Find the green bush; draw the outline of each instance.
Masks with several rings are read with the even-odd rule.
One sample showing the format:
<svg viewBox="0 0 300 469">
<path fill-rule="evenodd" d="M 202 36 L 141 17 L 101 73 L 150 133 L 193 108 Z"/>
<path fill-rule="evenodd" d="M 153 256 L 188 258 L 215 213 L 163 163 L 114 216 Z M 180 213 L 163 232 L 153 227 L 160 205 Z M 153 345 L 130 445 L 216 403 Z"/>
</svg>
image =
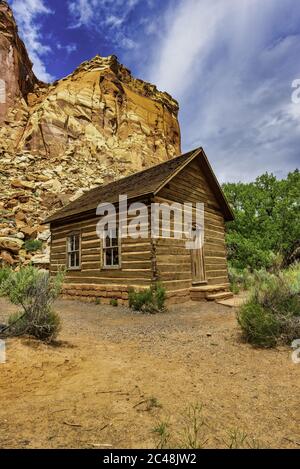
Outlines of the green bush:
<svg viewBox="0 0 300 469">
<path fill-rule="evenodd" d="M 55 339 L 60 329 L 60 321 L 59 317 L 52 309 L 52 304 L 60 294 L 63 277 L 63 273 L 59 273 L 56 277 L 51 278 L 48 272 L 39 270 L 31 266 L 20 269 L 18 272 L 13 272 L 3 283 L 1 287 L 2 293 L 8 296 L 11 302 L 22 307 L 23 311 L 20 313 L 12 315 L 9 319 L 9 327 L 6 333 L 13 336 L 20 335 L 30 335 L 40 340 L 51 341 Z"/>
<path fill-rule="evenodd" d="M 111 299 L 110 304 L 111 306 L 116 307 L 118 306 L 118 300 L 116 299 Z"/>
<path fill-rule="evenodd" d="M 269 311 L 267 311 L 252 298 L 248 303 L 241 307 L 238 317 L 238 321 L 244 333 L 246 340 L 252 344 L 264 347 L 271 347 L 276 345 L 278 335 L 280 328 L 279 323 L 274 315 Z"/>
<path fill-rule="evenodd" d="M 24 245 L 24 249 L 25 248 L 27 252 L 35 252 L 41 249 L 43 244 L 42 241 L 38 240 L 34 239 L 36 240 L 27 240 Z"/>
<path fill-rule="evenodd" d="M 248 302 L 239 309 L 238 316 L 238 321 L 241 327 L 246 340 L 255 345 L 266 347 L 272 347 L 279 343 L 284 343 L 288 344 L 293 340 L 300 337 L 300 270 L 299 265 L 276 275 L 263 272 L 256 273 L 255 284 L 252 294 Z"/>
<path fill-rule="evenodd" d="M 10 268 L 1 268 L 0 271 L 0 288 L 1 286 L 8 278 L 11 273 L 12 272 Z"/>
<path fill-rule="evenodd" d="M 129 305 L 133 310 L 138 311 L 150 313 L 162 312 L 165 309 L 166 293 L 165 289 L 159 284 L 157 284 L 148 289 L 138 292 L 133 289 L 129 291 Z"/>
</svg>

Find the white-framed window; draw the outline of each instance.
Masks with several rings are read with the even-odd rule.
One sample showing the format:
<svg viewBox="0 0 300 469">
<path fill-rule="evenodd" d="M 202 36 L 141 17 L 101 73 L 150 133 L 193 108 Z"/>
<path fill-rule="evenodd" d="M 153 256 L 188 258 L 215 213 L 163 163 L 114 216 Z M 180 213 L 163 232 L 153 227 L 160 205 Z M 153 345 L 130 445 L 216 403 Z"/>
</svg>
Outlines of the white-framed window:
<svg viewBox="0 0 300 469">
<path fill-rule="evenodd" d="M 71 270 L 80 269 L 81 263 L 80 247 L 81 243 L 80 235 L 79 233 L 69 234 L 67 241 L 67 267 Z"/>
<path fill-rule="evenodd" d="M 119 234 L 118 230 L 110 230 L 106 232 L 103 243 L 103 262 L 104 268 L 120 268 L 120 251 Z"/>
</svg>

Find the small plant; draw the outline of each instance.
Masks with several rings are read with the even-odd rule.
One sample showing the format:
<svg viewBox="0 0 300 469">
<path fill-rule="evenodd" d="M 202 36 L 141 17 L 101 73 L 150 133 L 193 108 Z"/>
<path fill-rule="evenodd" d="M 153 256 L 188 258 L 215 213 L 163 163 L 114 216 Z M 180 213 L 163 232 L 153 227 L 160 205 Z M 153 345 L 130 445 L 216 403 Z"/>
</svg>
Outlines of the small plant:
<svg viewBox="0 0 300 469">
<path fill-rule="evenodd" d="M 118 307 L 118 300 L 116 299 L 111 299 L 110 304 L 110 305 L 114 307 Z"/>
<path fill-rule="evenodd" d="M 155 408 L 161 408 L 162 406 L 159 402 L 157 398 L 155 397 L 150 397 L 147 401 L 147 406 L 146 410 L 149 411 L 150 411 Z"/>
<path fill-rule="evenodd" d="M 41 249 L 43 245 L 42 241 L 40 240 L 27 240 L 24 245 L 25 250 L 28 252 L 35 252 Z"/>
<path fill-rule="evenodd" d="M 183 428 L 182 433 L 180 437 L 180 445 L 182 448 L 195 449 L 200 449 L 204 448 L 208 440 L 205 436 L 205 430 L 204 428 L 206 424 L 203 415 L 203 404 L 193 404 L 188 407 L 183 415 Z"/>
<path fill-rule="evenodd" d="M 38 270 L 31 266 L 21 269 L 17 272 L 13 272 L 1 286 L 2 293 L 6 294 L 13 304 L 22 306 L 23 312 L 10 316 L 8 326 L 4 332 L 8 335 L 14 336 L 25 335 L 32 336 L 40 340 L 51 341 L 55 339 L 60 329 L 60 321 L 59 317 L 52 309 L 52 304 L 60 294 L 64 273 L 59 273 L 56 277 L 51 278 L 48 272 Z"/>
<path fill-rule="evenodd" d="M 101 303 L 101 302 L 100 298 L 96 298 L 95 303 L 96 305 L 100 305 Z"/>
<path fill-rule="evenodd" d="M 260 441 L 255 439 L 256 438 L 249 438 L 247 434 L 245 432 L 238 429 L 233 429 L 228 432 L 228 437 L 224 442 L 226 448 L 229 449 L 258 449 L 262 448 L 262 445 Z"/>
<path fill-rule="evenodd" d="M 157 448 L 161 449 L 169 447 L 187 449 L 203 449 L 208 441 L 205 435 L 205 428 L 206 424 L 202 414 L 203 412 L 203 406 L 200 404 L 193 404 L 188 406 L 184 413 L 181 416 L 180 420 L 177 425 L 179 425 L 179 431 L 173 433 L 169 422 L 164 421 L 160 422 L 153 430 L 157 437 Z"/>
<path fill-rule="evenodd" d="M 169 427 L 169 423 L 167 422 L 160 422 L 152 431 L 155 435 L 157 441 L 156 442 L 156 448 L 159 449 L 165 449 L 169 447 L 170 439 L 171 435 L 170 434 Z"/>
<path fill-rule="evenodd" d="M 154 313 L 165 311 L 166 290 L 160 284 L 156 284 L 148 289 L 138 292 L 133 289 L 129 291 L 129 305 L 133 310 L 138 311 L 155 314 Z"/>
<path fill-rule="evenodd" d="M 207 426 L 205 418 L 203 416 L 203 404 L 196 403 L 188 406 L 174 425 L 170 425 L 169 420 L 159 422 L 151 432 L 155 434 L 156 440 L 156 447 L 159 449 L 173 448 L 184 449 L 204 449 L 209 441 L 206 435 L 207 431 Z M 246 433 L 237 429 L 233 429 L 228 432 L 228 437 L 224 440 L 224 446 L 229 449 L 248 448 L 258 449 L 262 447 L 262 443 L 253 438 L 249 438 Z"/>
<path fill-rule="evenodd" d="M 244 448 L 247 441 L 247 435 L 245 432 L 241 431 L 238 429 L 233 429 L 228 432 L 228 439 L 224 441 L 225 445 L 228 449 L 240 449 Z"/>
</svg>

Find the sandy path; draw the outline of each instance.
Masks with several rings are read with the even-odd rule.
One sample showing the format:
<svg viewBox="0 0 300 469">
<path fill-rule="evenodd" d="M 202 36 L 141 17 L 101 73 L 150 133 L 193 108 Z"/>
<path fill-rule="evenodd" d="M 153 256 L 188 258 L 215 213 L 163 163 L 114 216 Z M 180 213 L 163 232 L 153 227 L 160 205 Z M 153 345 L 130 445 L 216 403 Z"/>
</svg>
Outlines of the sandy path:
<svg viewBox="0 0 300 469">
<path fill-rule="evenodd" d="M 205 433 L 208 447 L 223 447 L 228 438 L 228 432 L 233 429 L 247 433 L 249 439 L 259 440 L 259 446 L 276 447 L 300 447 L 300 366 L 291 362 L 291 349 L 257 350 L 241 341 L 234 310 L 220 305 L 208 303 L 193 303 L 172 308 L 168 313 L 152 316 L 135 314 L 126 309 L 59 301 L 56 306 L 63 319 L 63 328 L 59 338 L 63 342 L 58 346 L 52 347 L 25 339 L 10 339 L 7 343 L 7 363 L 0 365 L 0 447 L 28 448 L 37 447 L 49 448 L 62 447 L 84 448 L 111 445 L 115 447 L 154 447 L 155 441 L 152 430 L 159 421 L 168 420 L 175 439 L 182 430 L 182 414 L 187 405 L 198 402 L 204 405 L 203 413 L 206 420 Z M 3 298 L 0 302 L 0 322 L 13 308 Z M 152 397 L 162 406 L 148 409 L 146 403 L 138 404 Z"/>
</svg>

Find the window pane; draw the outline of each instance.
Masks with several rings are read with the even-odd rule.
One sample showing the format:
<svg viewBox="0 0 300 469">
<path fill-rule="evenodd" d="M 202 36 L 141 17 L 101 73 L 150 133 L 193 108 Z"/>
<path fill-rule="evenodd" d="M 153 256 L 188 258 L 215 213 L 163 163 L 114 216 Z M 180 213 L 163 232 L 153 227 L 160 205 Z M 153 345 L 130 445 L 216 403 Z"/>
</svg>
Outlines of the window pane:
<svg viewBox="0 0 300 469">
<path fill-rule="evenodd" d="M 118 248 L 114 248 L 116 249 L 113 249 L 113 266 L 118 266 L 119 264 L 119 252 Z"/>
<path fill-rule="evenodd" d="M 74 253 L 70 253 L 69 257 L 70 261 L 69 265 L 71 268 L 74 267 Z"/>
<path fill-rule="evenodd" d="M 111 249 L 107 249 L 105 252 L 105 260 L 106 258 L 105 265 L 107 266 L 111 266 L 112 264 L 112 253 Z"/>
<path fill-rule="evenodd" d="M 79 256 L 79 252 L 77 252 L 73 255 L 75 255 L 75 265 L 73 266 L 78 267 L 80 266 Z"/>
<path fill-rule="evenodd" d="M 110 234 L 108 234 L 105 239 L 105 247 L 110 247 L 111 245 L 111 241 Z"/>
<path fill-rule="evenodd" d="M 74 240 L 75 250 L 79 251 L 79 235 L 75 235 L 77 236 L 74 236 Z"/>
<path fill-rule="evenodd" d="M 118 239 L 119 238 L 115 237 L 113 238 L 112 239 L 112 247 L 117 247 L 118 245 Z"/>
</svg>

